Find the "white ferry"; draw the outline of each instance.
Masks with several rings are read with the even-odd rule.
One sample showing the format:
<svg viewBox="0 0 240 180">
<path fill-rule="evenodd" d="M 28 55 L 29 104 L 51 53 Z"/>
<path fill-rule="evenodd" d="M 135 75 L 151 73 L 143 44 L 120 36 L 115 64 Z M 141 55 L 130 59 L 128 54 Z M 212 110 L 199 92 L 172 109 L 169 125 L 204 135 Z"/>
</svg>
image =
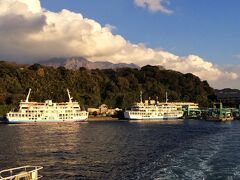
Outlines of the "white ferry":
<svg viewBox="0 0 240 180">
<path fill-rule="evenodd" d="M 178 103 L 168 102 L 167 103 L 167 98 L 166 96 L 166 101 L 165 103 L 156 101 L 154 100 L 145 100 L 145 102 L 142 102 L 142 94 L 141 92 L 140 99 L 140 103 L 135 103 L 135 105 L 131 107 L 131 109 L 124 112 L 124 116 L 126 119 L 133 120 L 163 120 L 174 119 L 178 119 L 183 117 L 183 114 L 182 105 Z"/>
<path fill-rule="evenodd" d="M 67 102 L 57 103 L 53 103 L 52 100 L 47 100 L 43 103 L 39 102 L 31 102 L 30 103 L 29 98 L 31 90 L 30 88 L 29 91 L 25 101 L 21 101 L 19 106 L 15 109 L 10 111 L 6 116 L 8 123 L 14 124 L 19 123 L 31 123 L 38 122 L 36 123 L 45 122 L 74 122 L 83 121 L 87 120 L 88 116 L 88 112 L 82 110 L 77 102 L 72 101 L 72 98 L 68 89 L 67 90 L 69 101 Z"/>
</svg>

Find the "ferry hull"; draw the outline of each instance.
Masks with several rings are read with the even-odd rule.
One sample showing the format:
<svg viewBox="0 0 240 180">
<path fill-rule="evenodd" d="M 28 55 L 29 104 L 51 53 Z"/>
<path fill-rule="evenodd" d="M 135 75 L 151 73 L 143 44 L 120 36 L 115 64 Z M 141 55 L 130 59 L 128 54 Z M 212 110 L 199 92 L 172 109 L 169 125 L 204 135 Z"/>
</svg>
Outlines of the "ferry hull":
<svg viewBox="0 0 240 180">
<path fill-rule="evenodd" d="M 132 115 L 128 112 L 124 112 L 124 118 L 130 120 L 173 120 L 180 119 L 183 117 L 181 116 L 170 116 L 172 117 L 168 116 L 159 116 L 153 115 L 149 117 L 138 116 L 136 115 Z"/>
<path fill-rule="evenodd" d="M 86 119 L 82 120 L 50 120 L 44 121 L 38 120 L 40 121 L 36 120 L 11 120 L 6 123 L 10 124 L 22 124 L 37 123 L 66 123 L 79 122 L 83 122 L 88 120 Z"/>
<path fill-rule="evenodd" d="M 80 119 L 70 120 L 14 120 L 8 119 L 7 123 L 10 124 L 22 124 L 37 123 L 67 123 L 78 122 L 82 122 L 86 121 L 88 117 L 84 117 Z"/>
<path fill-rule="evenodd" d="M 132 118 L 128 118 L 127 120 L 131 120 L 135 121 L 140 120 L 174 120 L 183 119 L 181 118 L 176 117 L 172 117 L 170 118 L 135 118 L 137 119 Z"/>
</svg>

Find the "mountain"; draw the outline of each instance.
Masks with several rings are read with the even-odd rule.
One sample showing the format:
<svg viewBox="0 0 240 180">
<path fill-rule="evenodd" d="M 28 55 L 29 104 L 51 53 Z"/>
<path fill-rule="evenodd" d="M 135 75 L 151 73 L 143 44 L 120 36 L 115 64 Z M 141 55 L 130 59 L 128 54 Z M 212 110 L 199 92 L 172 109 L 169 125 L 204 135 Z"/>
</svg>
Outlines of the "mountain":
<svg viewBox="0 0 240 180">
<path fill-rule="evenodd" d="M 62 66 L 66 68 L 67 69 L 71 69 L 75 70 L 81 68 L 79 67 L 83 67 L 87 69 L 113 69 L 124 68 L 126 67 L 140 69 L 140 67 L 132 63 L 130 64 L 125 63 L 121 63 L 115 64 L 107 61 L 103 61 L 93 62 L 81 57 L 73 57 L 69 58 L 53 58 L 49 60 L 42 62 L 38 63 L 40 64 L 48 66 L 51 66 L 56 68 Z"/>
<path fill-rule="evenodd" d="M 216 88 L 215 93 L 216 97 L 217 95 L 217 100 L 222 102 L 225 105 L 231 107 L 238 107 L 240 103 L 240 90 L 236 89 L 224 88 L 226 89 L 218 90 Z"/>
</svg>

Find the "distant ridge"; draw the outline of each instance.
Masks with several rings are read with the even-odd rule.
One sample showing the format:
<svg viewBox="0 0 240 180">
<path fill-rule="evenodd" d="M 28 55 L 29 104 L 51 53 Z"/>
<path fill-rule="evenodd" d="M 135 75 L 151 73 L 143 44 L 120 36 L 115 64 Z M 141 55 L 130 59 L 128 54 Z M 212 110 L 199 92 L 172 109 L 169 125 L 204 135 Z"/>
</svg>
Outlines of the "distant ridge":
<svg viewBox="0 0 240 180">
<path fill-rule="evenodd" d="M 215 89 L 215 95 L 217 96 L 217 100 L 222 102 L 225 105 L 229 106 L 234 107 L 234 106 L 239 107 L 240 103 L 240 90 L 238 89 L 224 88 L 226 89 L 219 90 Z"/>
<path fill-rule="evenodd" d="M 73 57 L 69 58 L 53 58 L 49 60 L 40 62 L 40 64 L 48 66 L 51 66 L 56 68 L 62 66 L 66 68 L 67 69 L 71 69 L 75 70 L 81 68 L 79 67 L 83 67 L 89 69 L 114 69 L 127 67 L 132 68 L 140 69 L 140 67 L 132 63 L 130 64 L 125 63 L 121 63 L 115 64 L 107 61 L 103 61 L 93 62 L 86 59 L 82 57 Z"/>
</svg>

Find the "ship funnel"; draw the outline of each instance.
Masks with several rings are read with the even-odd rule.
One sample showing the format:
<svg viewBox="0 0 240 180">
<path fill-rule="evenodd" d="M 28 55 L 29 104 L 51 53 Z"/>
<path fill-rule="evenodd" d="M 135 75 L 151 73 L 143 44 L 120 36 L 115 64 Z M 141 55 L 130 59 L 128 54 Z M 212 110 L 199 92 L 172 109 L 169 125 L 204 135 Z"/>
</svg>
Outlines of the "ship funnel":
<svg viewBox="0 0 240 180">
<path fill-rule="evenodd" d="M 73 98 L 70 96 L 70 92 L 68 88 L 67 90 L 68 95 L 69 99 L 69 103 L 70 101 L 71 103 Z"/>
<path fill-rule="evenodd" d="M 30 88 L 27 96 L 25 102 L 28 102 L 29 100 L 30 95 L 31 91 L 31 88 Z"/>
</svg>

